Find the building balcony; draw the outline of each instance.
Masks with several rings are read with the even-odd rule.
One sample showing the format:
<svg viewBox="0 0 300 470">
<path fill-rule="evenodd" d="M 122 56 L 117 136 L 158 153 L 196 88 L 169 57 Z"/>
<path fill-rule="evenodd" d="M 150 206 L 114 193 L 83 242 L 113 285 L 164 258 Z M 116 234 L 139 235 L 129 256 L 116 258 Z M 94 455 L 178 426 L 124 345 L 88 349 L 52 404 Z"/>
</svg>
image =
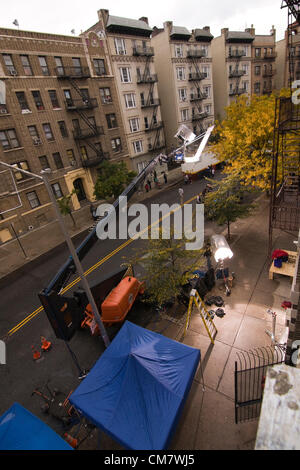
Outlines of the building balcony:
<svg viewBox="0 0 300 470">
<path fill-rule="evenodd" d="M 275 70 L 273 69 L 271 70 L 269 70 L 263 71 L 262 76 L 265 77 L 271 77 L 275 75 Z"/>
<path fill-rule="evenodd" d="M 160 104 L 160 99 L 152 99 L 150 100 L 145 101 L 147 102 L 143 101 L 141 103 L 141 108 L 146 108 L 150 107 L 159 106 Z"/>
<path fill-rule="evenodd" d="M 65 100 L 66 109 L 70 111 L 75 110 L 80 110 L 93 109 L 97 107 L 98 107 L 97 99 L 95 98 L 89 98 L 85 99 L 78 99 L 72 100 L 74 99 Z"/>
<path fill-rule="evenodd" d="M 236 50 L 231 50 L 228 55 L 229 58 L 240 58 L 246 56 L 246 52 L 244 50 L 240 50 L 238 49 Z"/>
<path fill-rule="evenodd" d="M 200 92 L 202 93 L 194 93 L 196 94 L 191 93 L 190 98 L 190 100 L 191 102 L 196 101 L 203 100 L 208 98 L 208 95 L 204 93 Z"/>
<path fill-rule="evenodd" d="M 147 47 L 135 46 L 137 47 L 133 47 L 133 55 L 136 56 L 144 56 L 149 57 L 154 56 L 154 48 L 152 47 Z"/>
<path fill-rule="evenodd" d="M 271 94 L 273 90 L 272 91 L 272 87 L 265 87 L 264 89 L 263 87 L 262 94 Z"/>
<path fill-rule="evenodd" d="M 229 71 L 229 78 L 237 78 L 241 77 L 247 73 L 243 70 L 231 70 L 233 71 Z"/>
<path fill-rule="evenodd" d="M 243 88 L 235 88 L 229 91 L 229 96 L 241 95 L 248 92 L 247 91 L 247 90 Z"/>
<path fill-rule="evenodd" d="M 146 132 L 150 132 L 156 130 L 157 130 L 164 127 L 164 123 L 161 121 L 154 124 L 153 122 L 149 127 L 145 127 L 144 131 Z"/>
<path fill-rule="evenodd" d="M 192 116 L 192 121 L 201 120 L 206 118 L 210 115 L 209 114 L 208 112 L 201 112 L 199 113 L 194 113 Z"/>
<path fill-rule="evenodd" d="M 207 53 L 205 49 L 201 50 L 188 50 L 187 53 L 187 58 L 202 58 L 207 57 Z"/>
<path fill-rule="evenodd" d="M 70 67 L 60 66 L 55 68 L 56 74 L 58 79 L 72 79 L 70 78 L 77 79 L 81 79 L 90 78 L 90 72 L 88 67 L 76 67 L 72 66 Z"/>
<path fill-rule="evenodd" d="M 202 80 L 206 78 L 207 78 L 207 73 L 203 72 L 199 73 L 189 73 L 189 77 L 188 79 L 189 81 L 198 80 Z"/>
<path fill-rule="evenodd" d="M 154 83 L 158 81 L 157 73 L 152 75 L 138 76 L 137 79 L 137 84 L 145 84 Z"/>
<path fill-rule="evenodd" d="M 81 160 L 81 164 L 83 168 L 90 168 L 95 167 L 102 163 L 102 161 L 109 158 L 109 154 L 108 152 L 104 153 L 105 152 L 99 152 L 97 155 L 91 158 L 83 159 Z"/>
<path fill-rule="evenodd" d="M 77 129 L 73 130 L 73 138 L 76 140 L 86 139 L 104 134 L 104 130 L 102 126 L 96 126 L 95 128 Z"/>
<path fill-rule="evenodd" d="M 273 52 L 267 52 L 263 54 L 263 58 L 266 59 L 275 59 L 277 57 L 277 53 Z"/>
</svg>

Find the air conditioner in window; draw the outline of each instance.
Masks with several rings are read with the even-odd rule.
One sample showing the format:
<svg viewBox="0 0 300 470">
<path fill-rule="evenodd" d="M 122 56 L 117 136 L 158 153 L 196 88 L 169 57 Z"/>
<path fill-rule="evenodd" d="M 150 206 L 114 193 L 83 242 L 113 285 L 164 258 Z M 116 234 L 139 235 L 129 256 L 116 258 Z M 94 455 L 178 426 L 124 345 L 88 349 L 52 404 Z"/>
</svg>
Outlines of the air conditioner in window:
<svg viewBox="0 0 300 470">
<path fill-rule="evenodd" d="M 11 69 L 10 71 L 10 75 L 15 76 L 17 75 L 17 71 L 15 69 Z"/>
<path fill-rule="evenodd" d="M 122 50 L 121 50 L 117 53 L 120 55 L 125 55 L 126 53 L 126 51 Z"/>
<path fill-rule="evenodd" d="M 1 110 L 0 108 L 0 113 L 3 114 L 8 114 L 8 112 L 6 108 L 2 108 Z"/>
<path fill-rule="evenodd" d="M 43 144 L 42 143 L 41 139 L 38 138 L 34 138 L 33 141 L 33 143 L 35 146 L 39 145 Z"/>
<path fill-rule="evenodd" d="M 71 166 L 76 166 L 76 160 L 73 160 L 70 162 Z"/>
</svg>

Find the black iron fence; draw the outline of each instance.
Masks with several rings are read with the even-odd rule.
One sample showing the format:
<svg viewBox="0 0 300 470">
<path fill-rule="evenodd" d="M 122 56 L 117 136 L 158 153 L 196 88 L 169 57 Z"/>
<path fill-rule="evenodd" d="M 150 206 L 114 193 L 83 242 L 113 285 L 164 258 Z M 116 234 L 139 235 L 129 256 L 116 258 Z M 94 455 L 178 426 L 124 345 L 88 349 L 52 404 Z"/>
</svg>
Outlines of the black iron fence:
<svg viewBox="0 0 300 470">
<path fill-rule="evenodd" d="M 263 347 L 248 351 L 240 351 L 237 355 L 237 360 L 235 364 L 234 381 L 235 379 L 235 422 L 237 423 L 259 418 L 260 413 L 267 367 L 284 362 L 285 353 L 278 347 Z"/>
</svg>

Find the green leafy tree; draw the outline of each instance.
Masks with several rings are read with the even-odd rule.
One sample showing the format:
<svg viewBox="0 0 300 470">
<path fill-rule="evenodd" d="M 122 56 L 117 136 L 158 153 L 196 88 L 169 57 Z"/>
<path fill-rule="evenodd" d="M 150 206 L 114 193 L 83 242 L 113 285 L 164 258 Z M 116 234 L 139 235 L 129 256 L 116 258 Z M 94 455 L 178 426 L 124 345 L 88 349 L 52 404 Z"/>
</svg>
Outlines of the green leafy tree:
<svg viewBox="0 0 300 470">
<path fill-rule="evenodd" d="M 71 207 L 72 196 L 77 194 L 77 190 L 73 189 L 72 192 L 67 195 L 62 196 L 61 198 L 57 200 L 60 211 L 63 215 L 70 215 L 71 218 L 73 222 L 74 228 L 76 225 L 76 223 L 72 213 L 72 205 Z"/>
<path fill-rule="evenodd" d="M 158 231 L 158 239 L 149 239 L 147 243 L 130 262 L 132 264 L 139 264 L 142 268 L 144 272 L 143 279 L 146 285 L 147 300 L 161 305 L 171 299 L 176 298 L 180 293 L 183 286 L 191 276 L 193 271 L 199 266 L 199 259 L 204 250 L 186 251 L 185 246 L 186 240 L 183 236 L 182 239 L 174 239 L 174 230 L 170 229 L 170 238 L 164 239 L 161 227 Z"/>
<path fill-rule="evenodd" d="M 209 180 L 213 190 L 205 195 L 205 214 L 207 218 L 215 221 L 220 225 L 227 224 L 227 232 L 228 238 L 230 241 L 230 224 L 240 218 L 247 217 L 255 206 L 251 203 L 244 202 L 244 198 L 248 189 L 243 184 L 239 175 L 231 174 L 219 181 Z"/>
<path fill-rule="evenodd" d="M 97 199 L 108 199 L 112 197 L 117 198 L 136 175 L 136 173 L 132 171 L 128 170 L 124 162 L 113 163 L 106 160 L 101 163 L 97 170 L 98 170 L 98 178 L 95 185 L 94 190 L 94 194 Z"/>
</svg>

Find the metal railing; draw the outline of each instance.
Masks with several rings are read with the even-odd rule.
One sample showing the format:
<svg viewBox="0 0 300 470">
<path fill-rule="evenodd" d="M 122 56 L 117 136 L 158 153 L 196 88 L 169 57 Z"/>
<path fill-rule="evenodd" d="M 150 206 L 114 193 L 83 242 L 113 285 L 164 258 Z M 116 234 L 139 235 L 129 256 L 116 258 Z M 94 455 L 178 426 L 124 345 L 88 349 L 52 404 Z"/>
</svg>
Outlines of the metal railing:
<svg viewBox="0 0 300 470">
<path fill-rule="evenodd" d="M 196 80 L 202 80 L 206 78 L 207 78 L 208 74 L 205 72 L 201 72 L 197 73 L 189 73 L 188 78 L 189 81 Z"/>
<path fill-rule="evenodd" d="M 90 72 L 88 67 L 74 66 L 59 66 L 54 69 L 58 78 L 89 78 L 90 76 Z"/>
<path fill-rule="evenodd" d="M 102 126 L 96 126 L 95 128 L 77 129 L 73 130 L 73 138 L 76 140 L 84 139 L 96 136 L 102 135 L 104 134 L 104 130 Z"/>
<path fill-rule="evenodd" d="M 97 99 L 95 98 L 87 98 L 85 99 L 69 99 L 65 100 L 66 109 L 69 110 L 77 110 L 92 109 L 97 107 L 98 106 Z"/>
<path fill-rule="evenodd" d="M 149 57 L 154 56 L 154 48 L 152 47 L 148 47 L 137 46 L 133 47 L 133 55 L 136 56 L 145 56 Z"/>
</svg>

